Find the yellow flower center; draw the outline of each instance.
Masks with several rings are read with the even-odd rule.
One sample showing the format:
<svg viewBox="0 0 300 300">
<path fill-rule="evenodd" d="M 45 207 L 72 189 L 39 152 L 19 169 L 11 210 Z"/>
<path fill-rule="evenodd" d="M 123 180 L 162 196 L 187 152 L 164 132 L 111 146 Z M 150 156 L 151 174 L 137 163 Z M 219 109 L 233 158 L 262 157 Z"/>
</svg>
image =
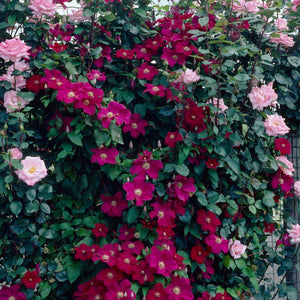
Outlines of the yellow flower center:
<svg viewBox="0 0 300 300">
<path fill-rule="evenodd" d="M 36 168 L 34 166 L 29 169 L 29 173 L 32 174 L 36 171 Z"/>
<path fill-rule="evenodd" d="M 173 288 L 173 292 L 175 295 L 179 295 L 181 292 L 180 288 L 179 287 L 175 287 Z"/>
<path fill-rule="evenodd" d="M 134 192 L 135 195 L 140 197 L 142 194 L 142 190 L 140 189 L 135 189 Z"/>
<path fill-rule="evenodd" d="M 150 169 L 150 164 L 146 162 L 146 164 L 145 162 L 142 166 L 143 169 L 148 170 Z"/>
</svg>

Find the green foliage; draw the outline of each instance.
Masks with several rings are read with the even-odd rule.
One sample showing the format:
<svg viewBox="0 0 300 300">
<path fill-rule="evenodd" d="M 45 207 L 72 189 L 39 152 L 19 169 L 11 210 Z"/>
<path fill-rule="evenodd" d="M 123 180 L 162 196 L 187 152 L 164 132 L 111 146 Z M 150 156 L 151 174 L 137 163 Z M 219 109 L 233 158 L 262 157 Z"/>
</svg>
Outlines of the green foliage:
<svg viewBox="0 0 300 300">
<path fill-rule="evenodd" d="M 81 260 L 78 252 L 81 244 L 96 250 L 108 244 L 118 243 L 118 255 L 122 254 L 126 238 L 119 238 L 127 227 L 133 231 L 131 241 L 143 243 L 143 249 L 134 257 L 140 262 L 150 262 L 155 249 L 164 250 L 156 245 L 165 239 L 174 247 L 172 261 L 177 263 L 176 272 L 180 278 L 189 278 L 189 288 L 196 299 L 206 292 L 213 296 L 226 293 L 235 299 L 250 299 L 251 295 L 260 294 L 266 297 L 275 292 L 281 297 L 297 298 L 296 291 L 282 280 L 277 286 L 263 285 L 267 268 L 271 265 L 279 265 L 278 276 L 285 276 L 291 267 L 291 259 L 297 254 L 293 246 L 270 248 L 267 242 L 266 224 L 276 224 L 275 238 L 282 239 L 285 230 L 275 217 L 275 213 L 290 194 L 279 187 L 273 188 L 275 175 L 286 165 L 278 164 L 275 159 L 280 153 L 274 149 L 274 137 L 266 134 L 265 119 L 276 111 L 286 118 L 287 124 L 292 128 L 300 121 L 299 87 L 300 76 L 299 39 L 295 27 L 299 18 L 299 11 L 289 10 L 287 32 L 294 37 L 295 44 L 291 47 L 275 44 L 271 39 L 279 37 L 274 22 L 283 9 L 288 9 L 285 3 L 277 2 L 256 14 L 232 12 L 229 1 L 222 2 L 200 1 L 197 6 L 191 1 L 183 1 L 174 7 L 154 7 L 160 11 L 157 16 L 148 1 L 86 1 L 81 20 L 57 14 L 32 21 L 32 13 L 27 1 L 6 0 L 0 3 L 0 41 L 18 37 L 37 52 L 28 59 L 29 70 L 14 70 L 11 76 L 21 76 L 28 83 L 17 90 L 17 96 L 26 101 L 26 106 L 11 112 L 2 105 L 0 113 L 0 196 L 1 228 L 0 251 L 1 257 L 0 282 L 19 284 L 28 299 L 70 299 L 80 286 L 95 276 L 108 265 L 94 256 Z M 119 271 L 130 280 L 132 290 L 140 300 L 159 282 L 166 288 L 174 282 L 175 269 L 168 275 L 152 271 L 153 279 L 142 283 L 133 277 L 134 272 Z M 261 110 L 254 109 L 248 95 L 255 86 L 271 83 L 278 96 L 278 107 L 268 105 Z M 47 167 L 47 175 L 33 184 L 28 184 L 18 175 L 25 168 L 21 160 L 29 156 L 40 157 Z M 247 247 L 246 252 L 237 259 L 228 248 L 219 252 L 207 244 L 207 238 L 213 234 L 229 242 L 239 241 Z M 133 183 L 137 177 L 154 187 L 152 198 L 137 202 L 140 190 L 136 189 L 132 200 L 124 187 L 127 182 Z M 101 101 L 88 111 L 90 101 L 97 99 L 87 93 L 79 104 L 68 94 L 62 102 L 60 93 L 66 86 L 79 97 L 86 86 L 94 93 L 102 91 Z M 39 269 L 40 282 L 35 290 L 27 288 L 21 281 L 27 270 Z M 114 197 L 119 191 L 125 204 L 122 209 L 121 201 L 113 206 L 122 210 L 121 214 L 111 214 L 104 209 L 106 197 Z M 205 229 L 199 216 L 202 211 L 213 214 L 221 223 L 213 229 Z M 4 99 L 7 92 L 16 89 L 16 81 L 9 82 L 9 78 L 0 81 L 0 99 Z M 28 86 L 32 75 L 41 75 L 48 85 L 38 91 Z M 199 244 L 209 254 L 200 264 L 191 254 Z M 114 102 L 122 105 L 122 111 L 104 117 L 98 116 Z M 181 82 L 180 75 L 188 70 L 196 72 L 200 77 L 190 82 Z M 46 70 L 57 70 L 61 75 L 59 85 L 54 88 Z M 0 76 L 5 75 L 13 63 L 0 57 Z M 96 236 L 92 231 L 99 222 L 110 230 L 106 235 Z M 155 68 L 158 74 L 149 79 L 149 72 L 140 73 L 144 62 Z M 107 77 L 104 81 L 89 78 L 91 71 L 98 71 Z M 118 154 L 95 155 L 95 150 L 114 149 Z M 22 159 L 12 157 L 11 148 L 17 148 L 24 154 Z M 133 57 L 120 56 L 118 50 L 132 50 Z M 150 216 L 156 212 L 155 203 L 164 206 L 159 216 Z M 141 117 L 131 122 L 123 116 L 137 114 Z M 161 214 L 173 213 L 164 225 Z M 163 96 L 154 92 L 148 85 L 161 89 Z M 173 133 L 181 136 L 175 141 L 167 139 Z M 145 54 L 138 46 L 144 47 L 151 54 L 149 59 Z M 282 212 L 289 226 L 292 222 L 286 212 Z M 143 169 L 135 172 L 132 167 L 139 163 Z M 166 56 L 168 50 L 175 50 L 171 59 Z M 141 126 L 140 119 L 147 121 L 147 126 Z M 228 109 L 222 110 L 221 99 Z M 187 48 L 197 49 L 186 54 Z M 163 167 L 152 167 L 160 162 Z M 172 66 L 172 59 L 179 60 Z M 188 8 L 194 9 L 189 16 Z M 80 89 L 74 88 L 79 83 Z"/>
</svg>

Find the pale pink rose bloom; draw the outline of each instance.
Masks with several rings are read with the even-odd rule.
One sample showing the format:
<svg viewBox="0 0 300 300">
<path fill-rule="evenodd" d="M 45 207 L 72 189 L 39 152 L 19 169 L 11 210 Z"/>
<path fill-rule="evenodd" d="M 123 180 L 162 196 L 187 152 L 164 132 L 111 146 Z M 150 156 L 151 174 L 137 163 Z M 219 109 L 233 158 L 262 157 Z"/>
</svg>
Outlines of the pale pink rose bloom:
<svg viewBox="0 0 300 300">
<path fill-rule="evenodd" d="M 291 225 L 292 229 L 287 229 L 288 234 L 289 232 L 289 236 L 291 239 L 291 243 L 296 243 L 294 244 L 300 243 L 300 225 L 298 224 L 294 225 Z"/>
<path fill-rule="evenodd" d="M 299 198 L 300 198 L 300 181 L 296 181 L 294 184 L 294 195 Z"/>
<path fill-rule="evenodd" d="M 280 18 L 276 20 L 275 23 L 275 24 L 279 31 L 280 30 L 284 30 L 288 29 L 287 22 L 287 20 L 283 18 Z"/>
<path fill-rule="evenodd" d="M 290 130 L 290 128 L 286 125 L 284 121 L 285 119 L 277 114 L 273 114 L 275 115 L 268 115 L 267 118 L 264 123 L 264 126 L 266 130 L 266 133 L 270 136 L 274 136 L 283 135 L 287 134 Z"/>
<path fill-rule="evenodd" d="M 294 0 L 292 4 L 293 4 L 292 9 L 293 11 L 297 11 L 297 8 L 300 4 L 300 0 Z"/>
<path fill-rule="evenodd" d="M 16 173 L 19 179 L 25 182 L 27 185 L 32 186 L 36 183 L 42 179 L 47 176 L 47 169 L 43 160 L 42 161 L 40 157 L 35 157 L 27 156 L 25 159 L 21 160 L 21 164 L 23 165 L 23 169 L 21 170 L 17 170 Z"/>
<path fill-rule="evenodd" d="M 17 110 L 20 110 L 24 108 L 28 103 L 28 102 L 20 97 L 17 96 L 17 92 L 15 90 L 11 90 L 4 93 L 4 106 L 6 109 L 7 113 L 11 113 Z"/>
<path fill-rule="evenodd" d="M 24 43 L 24 42 L 17 38 L 12 38 L 14 39 L 8 39 L 5 41 L 0 43 L 0 57 L 4 59 L 5 60 L 9 60 L 13 62 L 17 62 L 22 58 L 29 58 L 30 53 L 28 51 L 32 48 L 28 46 Z"/>
<path fill-rule="evenodd" d="M 289 176 L 293 176 L 293 173 L 295 170 L 292 162 L 288 160 L 286 156 L 276 156 L 275 159 L 283 163 L 287 166 L 287 168 L 283 166 L 277 162 L 279 168 L 284 174 Z"/>
<path fill-rule="evenodd" d="M 79 22 L 83 21 L 88 20 L 88 18 L 83 16 L 83 9 L 78 9 L 80 10 L 72 10 L 72 14 L 69 14 L 68 16 L 70 21 L 75 22 Z"/>
<path fill-rule="evenodd" d="M 57 5 L 51 0 L 31 0 L 29 5 L 27 6 L 31 9 L 34 16 L 40 19 L 43 15 L 50 16 L 48 17 L 53 17 L 57 9 Z"/>
<path fill-rule="evenodd" d="M 186 84 L 189 84 L 198 81 L 200 78 L 201 77 L 197 75 L 196 71 L 194 71 L 190 69 L 186 69 L 184 73 L 183 71 L 178 78 L 174 81 L 175 83 L 182 82 Z"/>
<path fill-rule="evenodd" d="M 13 71 L 16 70 L 21 71 L 19 72 L 29 71 L 30 69 L 29 63 L 23 62 L 24 61 L 19 61 L 9 67 L 7 72 L 8 75 L 12 75 Z"/>
<path fill-rule="evenodd" d="M 270 41 L 278 45 L 281 45 L 289 47 L 293 47 L 295 43 L 293 39 L 286 34 L 282 33 L 277 33 L 281 36 L 279 37 L 270 37 Z"/>
<path fill-rule="evenodd" d="M 11 155 L 12 159 L 21 159 L 23 156 L 22 152 L 18 149 L 20 148 L 12 148 L 8 150 L 8 153 Z"/>
<path fill-rule="evenodd" d="M 231 256 L 235 259 L 239 259 L 240 258 L 242 254 L 244 254 L 247 247 L 247 246 L 243 244 L 238 240 L 233 241 L 231 238 L 228 245 L 229 250 L 230 248 L 230 252 Z"/>
<path fill-rule="evenodd" d="M 6 81 L 10 82 L 12 86 L 15 90 L 19 91 L 25 87 L 26 85 L 26 80 L 23 76 L 19 75 L 20 76 L 15 76 L 13 75 L 13 71 L 16 70 L 21 71 L 19 72 L 29 71 L 29 64 L 21 61 L 19 61 L 9 67 L 7 73 L 2 76 L 0 76 L 0 81 Z"/>
<path fill-rule="evenodd" d="M 19 91 L 25 87 L 26 85 L 26 79 L 22 76 L 13 76 L 6 74 L 2 75 L 4 76 L 0 76 L 0 81 L 6 81 L 10 82 L 12 87 L 17 91 Z"/>
<path fill-rule="evenodd" d="M 255 0 L 251 1 L 249 1 L 245 2 L 246 11 L 249 12 L 253 13 L 257 13 L 259 10 L 258 6 L 258 2 Z"/>
<path fill-rule="evenodd" d="M 228 106 L 225 105 L 223 98 L 219 98 L 219 102 L 217 98 L 213 98 L 213 105 L 217 108 L 221 109 L 222 112 L 226 112 L 224 111 L 228 109 Z"/>
<path fill-rule="evenodd" d="M 240 13 L 245 12 L 245 7 L 246 9 L 245 2 L 244 0 L 235 0 L 237 1 L 233 1 L 233 3 L 232 8 L 233 12 L 238 12 Z"/>
<path fill-rule="evenodd" d="M 255 109 L 256 109 L 260 111 L 264 108 L 270 106 L 275 106 L 277 103 L 276 99 L 277 101 L 278 96 L 273 89 L 273 82 L 271 82 L 267 85 L 263 85 L 260 87 L 253 87 L 251 90 L 250 94 L 248 94 L 248 96 L 252 104 L 254 110 Z"/>
</svg>

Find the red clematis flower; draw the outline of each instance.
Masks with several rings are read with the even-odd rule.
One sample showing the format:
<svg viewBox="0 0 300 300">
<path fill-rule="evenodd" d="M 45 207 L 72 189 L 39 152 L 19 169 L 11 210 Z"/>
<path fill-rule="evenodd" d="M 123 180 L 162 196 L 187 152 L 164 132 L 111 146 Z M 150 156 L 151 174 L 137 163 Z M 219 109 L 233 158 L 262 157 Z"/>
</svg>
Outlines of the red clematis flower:
<svg viewBox="0 0 300 300">
<path fill-rule="evenodd" d="M 21 281 L 27 288 L 34 289 L 39 282 L 41 282 L 41 278 L 38 276 L 38 272 L 35 270 L 31 271 L 27 271 L 23 277 L 22 277 Z"/>
</svg>

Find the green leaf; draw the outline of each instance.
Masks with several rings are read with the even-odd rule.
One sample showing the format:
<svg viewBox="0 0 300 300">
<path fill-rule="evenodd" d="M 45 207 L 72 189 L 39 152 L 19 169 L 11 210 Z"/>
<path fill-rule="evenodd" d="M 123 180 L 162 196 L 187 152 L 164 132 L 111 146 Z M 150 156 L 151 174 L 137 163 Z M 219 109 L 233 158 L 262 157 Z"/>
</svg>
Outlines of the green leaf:
<svg viewBox="0 0 300 300">
<path fill-rule="evenodd" d="M 236 174 L 240 174 L 240 168 L 239 161 L 237 160 L 231 159 L 227 159 L 226 161 L 229 166 Z"/>
<path fill-rule="evenodd" d="M 70 74 L 71 75 L 79 74 L 78 73 L 78 71 L 77 71 L 75 66 L 70 62 L 68 62 L 64 65 L 67 70 Z"/>
<path fill-rule="evenodd" d="M 47 281 L 43 281 L 39 283 L 39 285 L 38 290 L 42 298 L 43 299 L 44 299 L 49 295 L 51 291 L 51 287 L 49 283 Z"/>
<path fill-rule="evenodd" d="M 135 10 L 134 8 L 134 12 L 138 15 L 144 19 L 146 18 L 146 13 L 144 9 L 140 8 L 136 8 Z"/>
<path fill-rule="evenodd" d="M 128 224 L 132 224 L 136 219 L 137 221 L 137 219 L 140 214 L 140 210 L 137 206 L 133 206 L 129 209 L 127 217 Z"/>
<path fill-rule="evenodd" d="M 208 169 L 208 178 L 211 182 L 214 188 L 217 188 L 218 187 L 219 177 L 217 171 L 218 170 L 212 169 Z"/>
<path fill-rule="evenodd" d="M 111 132 L 112 140 L 118 143 L 123 145 L 124 144 L 122 135 L 122 131 L 120 127 L 118 126 L 113 122 L 111 122 L 109 128 L 110 134 Z"/>
<path fill-rule="evenodd" d="M 84 225 L 90 228 L 94 228 L 96 222 L 95 221 L 93 217 L 88 217 L 84 219 L 83 222 Z"/>
<path fill-rule="evenodd" d="M 38 211 L 39 207 L 39 206 L 37 201 L 33 201 L 35 202 L 31 202 L 27 204 L 25 208 L 27 213 L 31 214 Z"/>
<path fill-rule="evenodd" d="M 293 66 L 297 68 L 300 66 L 300 57 L 294 56 L 288 56 L 287 59 L 289 63 Z"/>
<path fill-rule="evenodd" d="M 53 195 L 52 196 L 53 191 L 53 187 L 49 184 L 43 184 L 39 186 L 38 191 L 38 198 L 42 200 L 48 200 L 52 199 Z"/>
<path fill-rule="evenodd" d="M 44 203 L 41 203 L 40 208 L 45 214 L 50 214 L 51 212 L 51 210 L 48 204 Z"/>
<path fill-rule="evenodd" d="M 216 214 L 216 215 L 220 215 L 222 213 L 222 209 L 218 206 L 214 204 L 210 203 L 207 205 L 207 209 Z"/>
<path fill-rule="evenodd" d="M 208 24 L 209 20 L 208 16 L 202 16 L 204 17 L 200 17 L 198 20 L 198 23 L 202 26 L 204 26 Z"/>
<path fill-rule="evenodd" d="M 254 215 L 256 214 L 257 210 L 255 206 L 254 205 L 250 205 L 249 207 L 249 211 Z"/>
<path fill-rule="evenodd" d="M 182 165 L 175 165 L 175 169 L 177 173 L 181 175 L 186 177 L 187 176 L 189 175 L 189 168 L 184 164 L 180 164 Z"/>
<path fill-rule="evenodd" d="M 67 275 L 69 280 L 71 284 L 75 282 L 80 275 L 81 265 L 81 263 L 80 262 L 76 262 L 71 264 L 70 264 L 67 269 Z"/>
<path fill-rule="evenodd" d="M 296 289 L 292 286 L 287 286 L 286 290 L 287 294 L 287 296 L 288 300 L 294 300 L 298 298 L 298 293 Z"/>
<path fill-rule="evenodd" d="M 199 191 L 196 193 L 197 199 L 197 201 L 203 206 L 207 206 L 208 204 L 208 202 L 206 198 L 205 194 Z"/>
<path fill-rule="evenodd" d="M 21 211 L 23 207 L 23 206 L 22 202 L 18 201 L 14 201 L 10 203 L 10 208 L 11 212 L 15 215 L 19 215 L 19 214 Z"/>
<path fill-rule="evenodd" d="M 32 92 L 19 92 L 18 91 L 17 96 L 20 97 L 26 101 L 28 101 L 29 102 L 34 100 L 36 94 Z"/>
<path fill-rule="evenodd" d="M 82 141 L 82 134 L 76 134 L 72 132 L 68 133 L 67 135 L 71 142 L 78 146 L 83 146 Z"/>
<path fill-rule="evenodd" d="M 9 15 L 7 19 L 8 25 L 10 26 L 14 26 L 14 25 L 16 21 L 16 15 Z"/>
<path fill-rule="evenodd" d="M 27 199 L 31 201 L 33 201 L 36 197 L 36 190 L 32 189 L 28 189 L 30 190 L 27 190 L 26 195 Z"/>
</svg>

